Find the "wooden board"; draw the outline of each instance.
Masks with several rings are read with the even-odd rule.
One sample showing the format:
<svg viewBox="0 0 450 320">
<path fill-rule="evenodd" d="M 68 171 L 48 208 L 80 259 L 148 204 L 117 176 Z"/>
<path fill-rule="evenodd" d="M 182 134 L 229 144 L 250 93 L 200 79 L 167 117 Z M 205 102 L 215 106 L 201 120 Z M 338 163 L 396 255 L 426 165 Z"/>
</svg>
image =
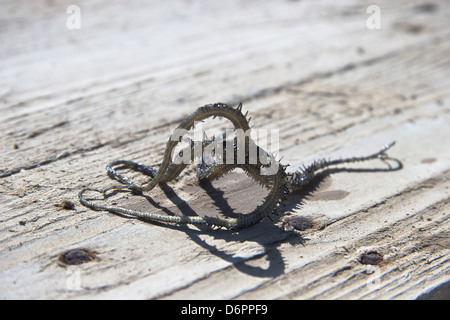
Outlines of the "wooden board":
<svg viewBox="0 0 450 320">
<path fill-rule="evenodd" d="M 450 154 L 450 4 L 438 0 L 425 3 L 418 1 L 378 1 L 381 18 L 380 30 L 367 27 L 369 2 L 359 1 L 225 1 L 170 1 L 170 5 L 159 2 L 79 1 L 81 29 L 69 29 L 66 24 L 71 1 L 5 1 L 1 2 L 0 90 L 0 205 L 0 299 L 122 299 L 391 299 L 448 298 L 450 238 L 449 230 Z M 278 129 L 280 154 L 291 172 L 316 159 L 370 154 L 393 140 L 398 142 L 389 154 L 400 162 L 374 161 L 348 166 L 318 177 L 311 187 L 290 196 L 279 210 L 280 216 L 239 232 L 200 230 L 194 227 L 166 226 L 87 209 L 78 202 L 77 193 L 83 186 L 107 186 L 115 183 L 106 176 L 105 165 L 114 159 L 130 159 L 156 166 L 161 160 L 167 139 L 179 122 L 199 106 L 220 101 L 234 105 L 242 100 L 255 128 Z M 194 170 L 186 170 L 177 181 L 142 196 L 121 193 L 108 201 L 155 212 L 196 215 L 247 212 L 260 202 L 265 192 L 238 171 L 206 186 L 197 183 Z M 301 216 L 311 224 L 305 231 L 285 231 L 283 219 Z"/>
</svg>

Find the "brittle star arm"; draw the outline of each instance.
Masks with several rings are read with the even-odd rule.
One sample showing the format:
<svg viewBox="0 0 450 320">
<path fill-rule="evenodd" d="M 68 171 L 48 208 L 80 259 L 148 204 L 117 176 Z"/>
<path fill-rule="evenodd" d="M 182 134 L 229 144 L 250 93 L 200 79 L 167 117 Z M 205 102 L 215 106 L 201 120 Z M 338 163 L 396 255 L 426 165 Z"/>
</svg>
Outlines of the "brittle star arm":
<svg viewBox="0 0 450 320">
<path fill-rule="evenodd" d="M 293 173 L 287 173 L 287 186 L 290 191 L 298 190 L 302 188 L 313 180 L 316 176 L 318 172 L 329 167 L 344 164 L 367 161 L 375 159 L 385 160 L 389 158 L 387 154 L 388 150 L 395 145 L 395 140 L 385 146 L 379 151 L 367 156 L 354 157 L 348 158 L 331 160 L 323 159 L 314 161 L 313 163 Z"/>
<path fill-rule="evenodd" d="M 111 190 L 116 190 L 129 189 L 125 186 L 113 186 L 105 189 L 87 188 L 82 189 L 79 193 L 80 202 L 85 206 L 95 210 L 104 210 L 116 213 L 137 217 L 146 220 L 180 224 L 188 224 L 205 225 L 219 227 L 224 227 L 228 229 L 235 229 L 246 228 L 259 222 L 274 211 L 285 194 L 285 174 L 283 165 L 279 165 L 279 169 L 277 173 L 270 177 L 271 183 L 271 190 L 263 203 L 250 213 L 242 215 L 237 218 L 229 218 L 190 216 L 175 216 L 132 210 L 117 206 L 111 206 L 94 203 L 85 199 L 84 193 L 88 191 L 93 191 L 101 193 L 105 198 L 107 192 Z M 244 170 L 256 179 L 260 179 L 259 173 L 255 175 L 256 170 L 249 170 L 247 165 L 240 166 L 236 165 Z"/>
</svg>

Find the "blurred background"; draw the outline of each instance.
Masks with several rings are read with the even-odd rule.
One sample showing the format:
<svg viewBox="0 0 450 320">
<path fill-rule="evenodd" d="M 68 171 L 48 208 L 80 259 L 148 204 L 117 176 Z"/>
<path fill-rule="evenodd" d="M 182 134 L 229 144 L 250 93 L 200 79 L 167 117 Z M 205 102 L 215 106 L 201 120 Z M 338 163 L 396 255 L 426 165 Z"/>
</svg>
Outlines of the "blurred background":
<svg viewBox="0 0 450 320">
<path fill-rule="evenodd" d="M 448 20 L 435 17 L 448 16 L 449 6 L 443 1 L 378 1 L 379 17 L 372 17 L 378 11 L 372 7 L 374 1 L 296 1 L 290 0 L 268 1 L 263 0 L 241 1 L 233 0 L 222 2 L 202 0 L 142 1 L 60 1 L 56 0 L 22 1 L 3 1 L 0 5 L 0 68 L 1 72 L 0 87 L 4 112 L 15 112 L 5 107 L 22 103 L 22 108 L 28 99 L 50 100 L 56 91 L 59 98 L 75 99 L 103 90 L 129 88 L 123 95 L 133 100 L 132 89 L 141 92 L 149 108 L 154 103 L 161 103 L 168 107 L 187 102 L 194 106 L 216 101 L 234 101 L 291 83 L 309 79 L 313 75 L 328 72 L 384 54 L 388 45 L 405 46 L 429 35 L 448 31 Z"/>
</svg>

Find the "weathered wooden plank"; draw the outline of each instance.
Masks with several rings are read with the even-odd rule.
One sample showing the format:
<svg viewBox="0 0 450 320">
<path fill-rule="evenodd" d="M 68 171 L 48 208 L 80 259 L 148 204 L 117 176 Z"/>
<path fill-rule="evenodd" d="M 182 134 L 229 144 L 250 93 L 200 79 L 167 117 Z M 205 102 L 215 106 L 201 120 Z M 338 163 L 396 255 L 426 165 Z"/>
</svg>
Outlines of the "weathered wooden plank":
<svg viewBox="0 0 450 320">
<path fill-rule="evenodd" d="M 157 3 L 133 4 L 81 2 L 82 29 L 68 31 L 65 25 L 67 2 L 61 1 L 47 7 L 36 1 L 33 7 L 3 1 L 0 64 L 2 74 L 0 98 L 1 118 L 0 203 L 4 209 L 0 217 L 0 285 L 2 298 L 116 298 L 365 299 L 411 299 L 448 281 L 449 234 L 448 215 L 450 152 L 449 137 L 450 32 L 448 28 L 449 4 L 439 0 L 425 6 L 417 1 L 380 2 L 383 28 L 374 31 L 366 29 L 367 4 L 351 1 L 337 5 L 312 1 L 267 3 L 255 5 L 237 1 L 224 4 L 209 2 L 193 7 L 181 1 L 168 8 Z M 167 227 L 87 209 L 78 204 L 76 196 L 81 187 L 111 185 L 103 166 L 112 159 L 127 158 L 151 164 L 159 164 L 167 138 L 182 118 L 201 105 L 217 101 L 230 102 L 243 101 L 255 128 L 280 129 L 280 152 L 292 170 L 315 159 L 371 153 L 392 140 L 398 141 L 390 154 L 404 164 L 402 170 L 388 171 L 385 163 L 373 161 L 319 178 L 315 186 L 300 194 L 291 195 L 279 212 L 286 217 L 302 216 L 312 221 L 313 228 L 300 232 L 285 232 L 281 221 L 266 221 L 242 232 L 204 231 L 191 227 Z M 110 200 L 136 208 L 176 214 L 220 214 L 220 210 L 246 212 L 261 201 L 263 191 L 240 174 L 233 174 L 202 188 L 196 183 L 194 171 L 186 171 L 176 183 L 151 192 L 147 197 L 119 194 Z M 97 257 L 90 262 L 67 268 L 59 261 L 61 254 L 71 249 L 87 249 Z M 361 264 L 363 254 L 383 256 L 380 265 Z M 75 203 L 75 210 L 61 208 L 63 199 Z"/>
</svg>

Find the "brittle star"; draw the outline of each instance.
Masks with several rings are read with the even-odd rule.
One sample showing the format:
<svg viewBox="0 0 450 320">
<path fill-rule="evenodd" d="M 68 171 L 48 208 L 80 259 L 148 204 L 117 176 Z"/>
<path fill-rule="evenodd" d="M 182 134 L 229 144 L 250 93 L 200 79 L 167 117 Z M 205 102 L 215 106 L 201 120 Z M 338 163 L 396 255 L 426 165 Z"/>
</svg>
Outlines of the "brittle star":
<svg viewBox="0 0 450 320">
<path fill-rule="evenodd" d="M 103 210 L 136 217 L 146 220 L 157 221 L 169 223 L 203 225 L 214 227 L 224 227 L 228 229 L 237 229 L 249 227 L 259 222 L 272 213 L 276 212 L 279 205 L 289 193 L 301 189 L 315 178 L 318 172 L 324 169 L 335 165 L 379 159 L 383 160 L 388 159 L 387 151 L 396 143 L 391 142 L 376 153 L 366 156 L 332 160 L 321 159 L 293 173 L 287 173 L 285 168 L 289 165 L 283 165 L 272 155 L 256 145 L 258 156 L 256 163 L 249 161 L 249 153 L 250 145 L 255 143 L 246 135 L 245 140 L 245 160 L 242 164 L 237 161 L 239 149 L 237 138 L 233 140 L 234 163 L 225 163 L 216 162 L 208 164 L 199 164 L 197 168 L 197 175 L 199 179 L 216 179 L 236 168 L 241 168 L 250 176 L 270 190 L 263 203 L 250 213 L 241 215 L 236 218 L 224 217 L 176 216 L 133 210 L 117 206 L 102 205 L 86 200 L 83 195 L 87 191 L 100 192 L 105 198 L 108 191 L 113 190 L 151 191 L 157 184 L 171 181 L 178 177 L 187 164 L 173 161 L 171 153 L 180 141 L 181 137 L 177 139 L 170 138 L 167 143 L 162 163 L 158 170 L 138 162 L 127 160 L 119 160 L 109 163 L 106 167 L 107 171 L 123 184 L 101 189 L 86 187 L 79 192 L 80 202 L 85 206 L 95 210 Z M 235 129 L 246 131 L 250 129 L 248 115 L 242 113 L 242 103 L 235 108 L 222 103 L 216 103 L 203 106 L 199 108 L 179 124 L 176 130 L 190 130 L 196 122 L 212 117 L 222 117 L 231 121 Z M 119 173 L 112 167 L 116 165 L 122 165 L 149 175 L 152 179 L 149 183 L 139 186 Z M 225 140 L 206 139 L 201 142 L 204 148 L 212 143 L 221 144 L 227 144 Z M 190 145 L 178 153 L 181 158 L 185 152 L 191 152 L 195 143 L 191 141 Z M 270 174 L 261 174 L 262 170 L 270 166 L 276 169 Z M 226 148 L 222 157 L 226 158 Z"/>
</svg>

